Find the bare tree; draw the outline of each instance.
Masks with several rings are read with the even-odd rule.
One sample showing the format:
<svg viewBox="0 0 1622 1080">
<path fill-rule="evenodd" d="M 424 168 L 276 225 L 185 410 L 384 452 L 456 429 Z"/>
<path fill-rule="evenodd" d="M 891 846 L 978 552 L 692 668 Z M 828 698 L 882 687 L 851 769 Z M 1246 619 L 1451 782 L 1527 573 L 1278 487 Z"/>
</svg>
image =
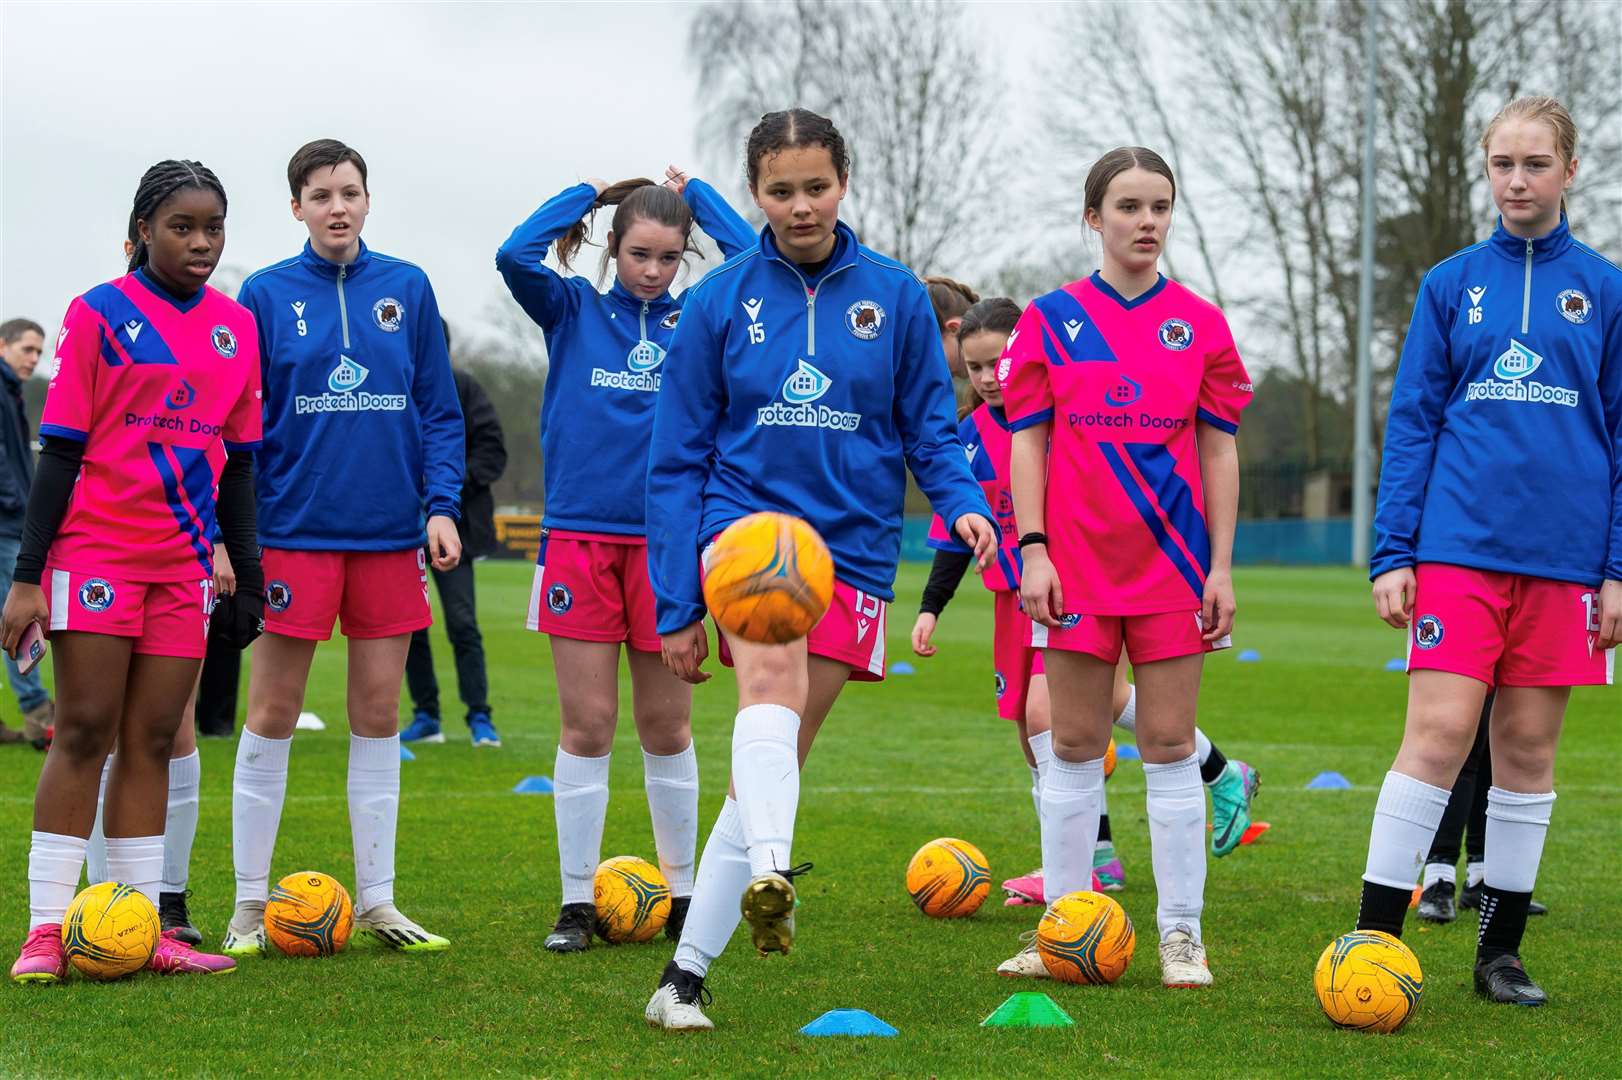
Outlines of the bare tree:
<svg viewBox="0 0 1622 1080">
<path fill-rule="evenodd" d="M 953 269 L 963 260 L 978 259 L 1003 220 L 1001 186 L 1007 174 L 995 71 L 980 52 L 965 8 L 942 0 L 897 0 L 885 4 L 851 5 L 822 0 L 767 3 L 758 0 L 725 0 L 706 4 L 692 21 L 689 55 L 699 69 L 700 135 L 712 149 L 717 176 L 734 169 L 747 134 L 765 112 L 799 105 L 829 116 L 846 136 L 852 159 L 851 195 L 844 214 L 864 241 L 922 273 Z"/>
</svg>

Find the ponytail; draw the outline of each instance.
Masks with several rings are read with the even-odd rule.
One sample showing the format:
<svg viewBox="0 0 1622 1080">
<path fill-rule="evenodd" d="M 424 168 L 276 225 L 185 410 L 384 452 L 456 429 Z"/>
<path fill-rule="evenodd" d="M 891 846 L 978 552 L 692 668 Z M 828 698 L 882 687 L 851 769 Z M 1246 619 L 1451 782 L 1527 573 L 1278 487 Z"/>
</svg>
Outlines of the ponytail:
<svg viewBox="0 0 1622 1080">
<path fill-rule="evenodd" d="M 616 206 L 611 225 L 617 241 L 635 220 L 642 219 L 680 230 L 685 246 L 691 251 L 692 212 L 683 198 L 671 189 L 646 178 L 632 178 L 606 187 L 595 199 L 587 215 L 572 225 L 553 245 L 560 266 L 567 271 L 572 269 L 571 262 L 589 236 L 598 209 L 607 206 Z M 605 251 L 603 267 L 615 251 Z"/>
</svg>

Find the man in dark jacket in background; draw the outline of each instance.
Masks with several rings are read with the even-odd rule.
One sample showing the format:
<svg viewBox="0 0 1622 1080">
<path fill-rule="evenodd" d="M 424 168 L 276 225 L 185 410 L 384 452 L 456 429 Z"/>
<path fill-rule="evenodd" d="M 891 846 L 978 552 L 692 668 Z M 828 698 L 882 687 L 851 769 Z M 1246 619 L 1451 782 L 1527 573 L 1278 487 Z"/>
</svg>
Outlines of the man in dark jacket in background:
<svg viewBox="0 0 1622 1080">
<path fill-rule="evenodd" d="M 450 571 L 431 570 L 439 593 L 446 631 L 454 653 L 459 693 L 467 709 L 466 718 L 473 746 L 500 747 L 500 739 L 492 721 L 485 656 L 476 614 L 474 560 L 495 547 L 492 485 L 503 474 L 507 461 L 504 436 L 495 408 L 485 391 L 467 371 L 457 367 L 453 373 L 465 423 L 466 465 L 458 529 L 462 545 L 462 560 Z M 440 719 L 439 692 L 427 629 L 413 633 L 407 660 L 406 676 L 415 711 L 412 722 L 401 734 L 402 742 L 445 742 Z M 444 328 L 448 349 L 451 335 L 447 323 Z"/>
<path fill-rule="evenodd" d="M 20 545 L 34 470 L 33 437 L 23 398 L 23 383 L 31 376 L 42 355 L 44 332 L 40 324 L 21 317 L 0 322 L 0 428 L 0 598 L 9 593 Z M 23 717 L 23 732 L 13 731 L 0 722 L 0 744 L 30 741 L 38 750 L 47 748 L 47 731 L 53 719 L 54 706 L 43 686 L 39 667 L 25 676 L 20 675 L 15 662 L 8 655 L 4 662 Z"/>
</svg>

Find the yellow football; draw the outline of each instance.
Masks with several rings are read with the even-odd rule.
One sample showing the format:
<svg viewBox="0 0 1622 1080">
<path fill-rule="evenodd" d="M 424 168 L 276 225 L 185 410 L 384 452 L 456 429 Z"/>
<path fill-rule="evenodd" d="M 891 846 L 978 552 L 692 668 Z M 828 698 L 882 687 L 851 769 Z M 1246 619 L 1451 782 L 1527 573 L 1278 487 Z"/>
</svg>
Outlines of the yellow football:
<svg viewBox="0 0 1622 1080">
<path fill-rule="evenodd" d="M 1047 971 L 1055 980 L 1086 984 L 1106 984 L 1115 982 L 1127 969 L 1135 949 L 1135 929 L 1129 916 L 1113 898 L 1099 892 L 1079 891 L 1064 895 L 1051 903 L 1039 923 L 1034 943 Z"/>
<path fill-rule="evenodd" d="M 986 899 L 990 888 L 990 872 L 986 858 L 975 845 L 957 838 L 939 838 L 924 845 L 912 857 L 906 870 L 906 888 L 915 904 L 927 915 L 939 918 L 957 918 L 972 915 Z"/>
<path fill-rule="evenodd" d="M 751 642 L 780 644 L 806 637 L 827 610 L 833 596 L 834 570 L 831 555 L 819 534 L 805 521 L 784 513 L 762 512 L 743 517 L 723 531 L 706 553 L 703 592 L 708 609 L 722 629 Z"/>
<path fill-rule="evenodd" d="M 671 909 L 671 892 L 659 868 L 638 857 L 625 855 L 610 858 L 599 865 L 594 878 L 594 900 L 596 911 L 596 934 L 609 943 L 637 943 L 649 941 L 664 927 Z"/>
<path fill-rule="evenodd" d="M 343 885 L 328 875 L 307 871 L 288 875 L 279 881 L 271 893 L 265 909 L 264 923 L 267 939 L 287 956 L 330 956 L 343 949 L 349 940 L 353 926 L 353 911 L 350 897 Z"/>
<path fill-rule="evenodd" d="M 61 932 L 62 943 L 68 959 L 81 974 L 96 980 L 116 979 L 144 967 L 150 960 L 160 936 L 160 922 L 156 906 L 134 887 L 115 882 L 103 882 L 86 888 L 73 899 L 63 920 Z"/>
<path fill-rule="evenodd" d="M 1336 938 L 1321 954 L 1314 972 L 1314 986 L 1320 1004 L 1327 1018 L 1338 1027 L 1381 1033 L 1397 1032 L 1417 1011 L 1423 998 L 1423 975 L 1417 958 L 1401 940 L 1381 931 L 1354 931 Z"/>
</svg>

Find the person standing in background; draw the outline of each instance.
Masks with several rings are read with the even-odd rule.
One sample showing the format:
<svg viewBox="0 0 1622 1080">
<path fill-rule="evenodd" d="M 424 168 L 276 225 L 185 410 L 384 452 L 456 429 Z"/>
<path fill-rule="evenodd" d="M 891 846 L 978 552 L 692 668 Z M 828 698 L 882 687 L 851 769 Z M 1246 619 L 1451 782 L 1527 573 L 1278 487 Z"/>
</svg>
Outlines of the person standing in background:
<svg viewBox="0 0 1622 1080">
<path fill-rule="evenodd" d="M 485 657 L 476 612 L 473 560 L 495 547 L 492 486 L 505 471 L 508 457 L 498 415 L 485 389 L 464 368 L 452 367 L 465 425 L 466 462 L 458 526 L 463 552 L 462 561 L 449 571 L 432 570 L 455 660 L 459 695 L 467 708 L 466 721 L 474 747 L 501 747 L 500 737 L 492 722 Z M 440 724 L 439 691 L 427 628 L 412 633 L 405 674 L 415 710 L 412 723 L 401 734 L 401 742 L 444 743 Z M 441 319 L 448 352 L 452 343 L 449 325 Z"/>
<path fill-rule="evenodd" d="M 42 355 L 44 332 L 40 324 L 25 318 L 12 318 L 0 324 L 0 419 L 0 595 L 9 592 L 20 547 L 26 508 L 34 474 L 33 437 L 23 397 L 23 384 L 33 373 Z M 38 750 L 47 749 L 47 730 L 54 718 L 54 705 L 42 683 L 39 669 L 20 676 L 15 660 L 5 658 L 10 683 L 23 718 L 23 730 L 19 734 L 0 721 L 0 745 L 29 742 Z"/>
</svg>

